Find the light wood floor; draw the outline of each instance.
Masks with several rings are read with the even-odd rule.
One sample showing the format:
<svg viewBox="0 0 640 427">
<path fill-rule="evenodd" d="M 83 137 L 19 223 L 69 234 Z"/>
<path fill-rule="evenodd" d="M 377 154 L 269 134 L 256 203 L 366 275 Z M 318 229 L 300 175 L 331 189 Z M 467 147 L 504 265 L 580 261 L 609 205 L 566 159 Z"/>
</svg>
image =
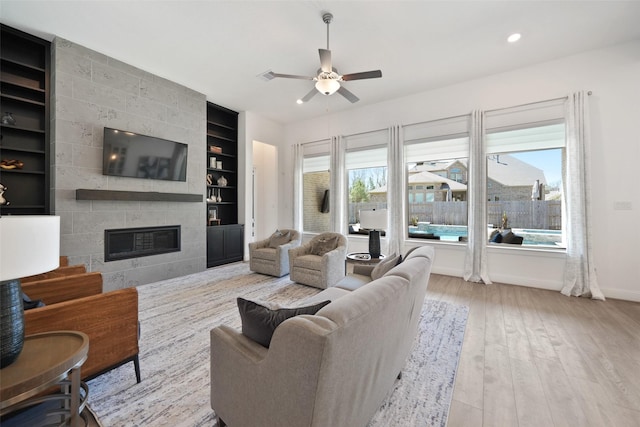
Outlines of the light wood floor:
<svg viewBox="0 0 640 427">
<path fill-rule="evenodd" d="M 618 300 L 596 301 L 584 298 L 566 297 L 557 292 L 500 284 L 484 285 L 465 282 L 459 278 L 431 275 L 427 297 L 465 305 L 470 308 L 448 424 L 449 427 L 548 426 L 590 426 L 607 427 L 640 426 L 640 304 Z"/>
</svg>

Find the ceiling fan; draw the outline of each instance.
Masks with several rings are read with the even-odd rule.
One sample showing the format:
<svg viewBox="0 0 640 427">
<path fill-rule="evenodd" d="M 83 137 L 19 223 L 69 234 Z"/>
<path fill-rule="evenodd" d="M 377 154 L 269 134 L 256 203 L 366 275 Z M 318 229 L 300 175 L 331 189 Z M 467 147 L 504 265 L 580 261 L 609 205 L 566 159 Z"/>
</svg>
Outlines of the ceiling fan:
<svg viewBox="0 0 640 427">
<path fill-rule="evenodd" d="M 352 103 L 358 102 L 359 98 L 340 84 L 347 81 L 377 78 L 382 77 L 382 71 L 378 70 L 355 73 L 340 75 L 336 68 L 332 67 L 331 52 L 329 49 L 329 25 L 333 19 L 333 15 L 327 12 L 322 15 L 323 22 L 327 25 L 327 49 L 319 49 L 320 62 L 321 66 L 317 76 L 306 76 L 276 73 L 270 70 L 262 74 L 261 77 L 268 81 L 277 78 L 282 78 L 311 80 L 316 82 L 314 88 L 297 102 L 302 103 L 308 102 L 315 94 L 319 92 L 325 95 L 331 95 L 337 92 Z"/>
</svg>

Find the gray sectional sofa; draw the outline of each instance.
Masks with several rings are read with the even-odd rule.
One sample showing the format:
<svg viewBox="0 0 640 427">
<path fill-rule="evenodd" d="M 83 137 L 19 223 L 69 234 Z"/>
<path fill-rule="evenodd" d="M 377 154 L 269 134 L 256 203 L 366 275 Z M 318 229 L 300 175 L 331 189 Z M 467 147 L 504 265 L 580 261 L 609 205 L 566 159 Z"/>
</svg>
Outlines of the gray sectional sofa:
<svg viewBox="0 0 640 427">
<path fill-rule="evenodd" d="M 425 246 L 413 251 L 406 259 L 383 276 L 352 291 L 335 287 L 326 289 L 309 299 L 301 302 L 300 307 L 328 300 L 332 301 L 313 315 L 301 315 L 284 320 L 275 330 L 268 349 L 248 338 L 239 331 L 224 325 L 211 330 L 211 406 L 217 416 L 231 427 L 256 426 L 318 427 L 335 426 L 366 426 L 392 388 L 412 349 L 427 288 L 434 252 L 433 247 Z"/>
</svg>

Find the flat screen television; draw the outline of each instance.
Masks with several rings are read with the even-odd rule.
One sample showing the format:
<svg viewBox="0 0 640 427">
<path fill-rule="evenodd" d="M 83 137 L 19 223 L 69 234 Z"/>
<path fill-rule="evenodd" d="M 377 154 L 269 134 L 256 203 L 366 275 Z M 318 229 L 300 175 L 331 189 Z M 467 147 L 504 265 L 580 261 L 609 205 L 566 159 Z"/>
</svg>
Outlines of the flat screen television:
<svg viewBox="0 0 640 427">
<path fill-rule="evenodd" d="M 105 127 L 104 131 L 103 152 L 103 175 L 174 181 L 186 181 L 187 157 L 187 144 L 180 143 L 163 139 Z"/>
</svg>

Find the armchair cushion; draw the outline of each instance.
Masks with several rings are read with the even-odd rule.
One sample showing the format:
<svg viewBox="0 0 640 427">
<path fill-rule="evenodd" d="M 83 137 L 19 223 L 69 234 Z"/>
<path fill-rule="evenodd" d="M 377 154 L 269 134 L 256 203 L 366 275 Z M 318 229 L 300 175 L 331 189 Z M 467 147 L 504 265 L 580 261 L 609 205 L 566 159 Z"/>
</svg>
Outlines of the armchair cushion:
<svg viewBox="0 0 640 427">
<path fill-rule="evenodd" d="M 254 257 L 258 259 L 262 259 L 271 261 L 275 261 L 277 257 L 277 248 L 274 248 L 269 247 L 265 248 L 260 248 L 253 250 L 252 255 Z"/>
<path fill-rule="evenodd" d="M 288 231 L 284 232 L 277 230 L 269 237 L 269 247 L 274 249 L 289 242 L 291 239 L 291 233 Z"/>
<path fill-rule="evenodd" d="M 306 314 L 312 315 L 332 301 L 327 300 L 307 307 L 291 308 L 284 308 L 272 309 L 259 304 L 255 302 L 238 297 L 237 302 L 242 323 L 242 334 L 265 347 L 269 347 L 274 332 L 278 325 L 289 318 L 299 315 Z"/>
<path fill-rule="evenodd" d="M 322 237 L 312 242 L 311 248 L 310 252 L 315 255 L 322 256 L 326 253 L 331 251 L 331 250 L 335 249 L 338 243 L 338 236 L 333 236 L 331 237 Z"/>
</svg>

